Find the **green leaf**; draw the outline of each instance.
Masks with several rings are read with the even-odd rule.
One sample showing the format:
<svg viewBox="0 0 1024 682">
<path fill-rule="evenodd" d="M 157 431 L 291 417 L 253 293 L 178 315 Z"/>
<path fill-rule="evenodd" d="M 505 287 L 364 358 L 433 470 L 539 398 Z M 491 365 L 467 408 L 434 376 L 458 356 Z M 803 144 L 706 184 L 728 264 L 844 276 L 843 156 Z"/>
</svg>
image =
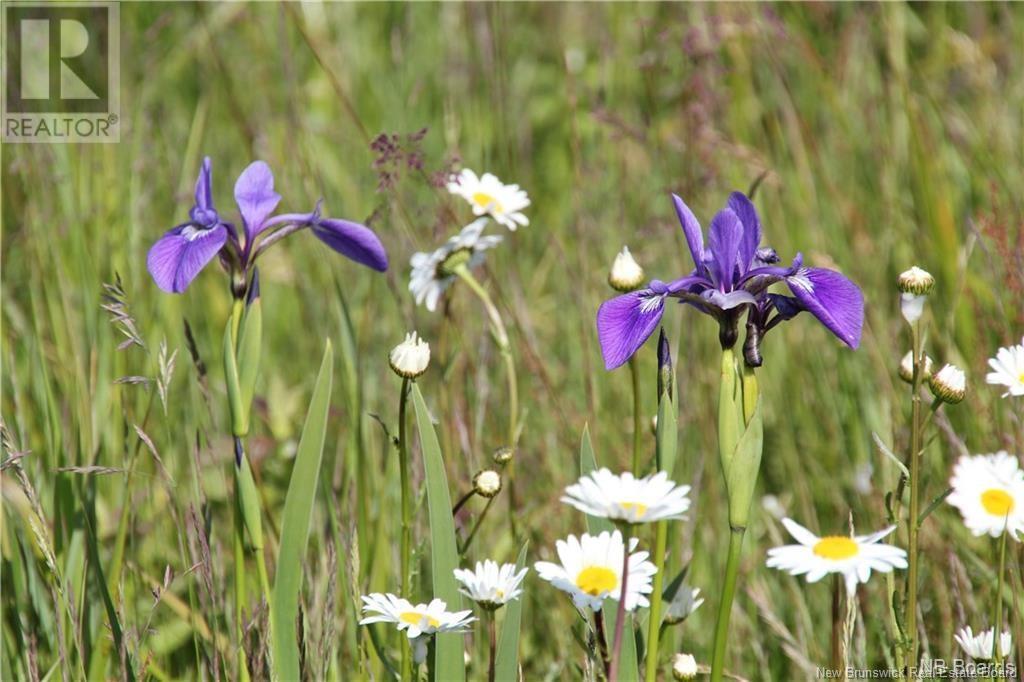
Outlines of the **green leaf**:
<svg viewBox="0 0 1024 682">
<path fill-rule="evenodd" d="M 727 481 L 731 463 L 743 427 L 742 406 L 742 393 L 733 349 L 723 349 L 721 363 L 721 377 L 719 403 L 719 418 L 718 429 L 720 458 L 723 472 Z"/>
<path fill-rule="evenodd" d="M 589 433 L 589 426 L 585 424 L 581 440 L 580 453 L 580 472 L 581 476 L 597 469 L 597 465 Z M 607 530 L 609 532 L 614 530 L 614 526 L 608 519 L 586 515 L 588 532 L 595 535 Z"/>
<path fill-rule="evenodd" d="M 740 437 L 730 463 L 726 478 L 729 501 L 729 515 L 730 525 L 735 528 L 746 528 L 752 499 L 759 471 L 763 447 L 763 424 L 761 402 L 758 398 L 750 421 Z"/>
<path fill-rule="evenodd" d="M 666 392 L 662 395 L 659 405 L 656 434 L 656 459 L 658 469 L 667 473 L 671 479 L 672 477 L 676 462 L 678 437 L 677 432 L 677 417 L 675 404 Z"/>
<path fill-rule="evenodd" d="M 462 600 L 453 571 L 458 567 L 458 555 L 453 517 L 451 512 L 452 504 L 440 446 L 431 421 L 430 415 L 418 386 L 413 382 L 411 391 L 424 463 L 430 533 L 431 567 L 434 597 L 445 601 L 450 612 L 461 609 Z M 434 680 L 447 682 L 465 679 L 464 645 L 463 635 L 456 633 L 436 635 L 434 663 L 432 672 Z"/>
<path fill-rule="evenodd" d="M 246 312 L 241 324 L 237 358 L 241 407 L 241 426 L 245 431 L 236 435 L 243 436 L 249 432 L 251 409 L 257 379 L 259 371 L 262 337 L 262 318 L 261 299 L 257 296 L 246 308 Z"/>
<path fill-rule="evenodd" d="M 244 436 L 247 431 L 245 412 L 247 411 L 243 406 L 235 351 L 234 336 L 232 331 L 233 323 L 230 319 L 225 328 L 223 347 L 223 360 L 225 371 L 225 379 L 231 416 L 232 434 L 239 437 Z"/>
<path fill-rule="evenodd" d="M 284 506 L 273 594 L 272 629 L 275 678 L 282 680 L 300 680 L 299 659 L 296 624 L 304 561 L 321 463 L 333 376 L 333 354 L 331 344 L 328 340 L 300 439 Z"/>
<path fill-rule="evenodd" d="M 496 657 L 495 674 L 495 680 L 518 680 L 518 653 L 523 599 L 522 597 L 510 603 L 505 608 L 505 615 L 499 640 Z M 519 554 L 516 565 L 516 572 L 520 571 L 526 564 L 528 543 L 524 543 Z"/>
</svg>

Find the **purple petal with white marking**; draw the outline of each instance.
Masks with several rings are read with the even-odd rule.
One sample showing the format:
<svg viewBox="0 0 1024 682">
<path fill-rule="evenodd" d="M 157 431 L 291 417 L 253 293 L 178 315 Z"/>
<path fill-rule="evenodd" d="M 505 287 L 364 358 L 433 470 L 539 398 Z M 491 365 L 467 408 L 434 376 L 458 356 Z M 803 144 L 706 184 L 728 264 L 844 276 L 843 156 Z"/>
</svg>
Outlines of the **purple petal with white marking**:
<svg viewBox="0 0 1024 682">
<path fill-rule="evenodd" d="M 728 293 L 723 293 L 715 289 L 709 289 L 701 293 L 702 297 L 716 307 L 722 310 L 728 310 L 744 304 L 752 304 L 756 302 L 755 297 L 750 293 L 742 289 L 733 291 Z"/>
<path fill-rule="evenodd" d="M 694 214 L 678 195 L 672 194 L 675 210 L 683 230 L 695 266 L 699 272 L 704 265 L 704 247 L 701 227 Z"/>
<path fill-rule="evenodd" d="M 234 190 L 235 199 L 243 218 L 246 235 L 249 240 L 256 236 L 263 227 L 267 218 L 276 207 L 281 198 L 274 190 L 274 181 L 272 173 L 268 165 L 262 161 L 256 161 L 247 166 L 237 179 Z"/>
<path fill-rule="evenodd" d="M 159 288 L 170 293 L 182 293 L 195 277 L 216 255 L 225 244 L 228 232 L 224 226 L 218 225 L 211 229 L 199 229 L 187 224 L 170 230 L 151 247 L 147 257 L 147 268 Z"/>
<path fill-rule="evenodd" d="M 388 258 L 385 248 L 374 232 L 361 224 L 339 219 L 323 219 L 312 226 L 313 233 L 332 249 L 359 263 L 381 272 L 388 268 Z"/>
<path fill-rule="evenodd" d="M 820 268 L 801 268 L 797 273 L 787 278 L 787 284 L 796 298 L 804 308 L 810 312 L 841 340 L 855 350 L 860 344 L 864 315 L 864 302 L 862 293 L 858 286 L 838 272 Z"/>
<path fill-rule="evenodd" d="M 718 212 L 713 219 L 709 231 L 709 247 L 714 259 L 712 266 L 717 278 L 719 287 L 727 291 L 731 290 L 734 272 L 739 252 L 740 243 L 743 237 L 743 226 L 735 212 L 727 208 Z"/>
<path fill-rule="evenodd" d="M 728 207 L 738 216 L 743 228 L 743 235 L 739 249 L 739 262 L 741 273 L 745 272 L 750 266 L 757 252 L 761 239 L 761 225 L 755 208 L 750 199 L 740 192 L 734 192 L 729 196 Z"/>
<path fill-rule="evenodd" d="M 619 296 L 604 302 L 600 307 L 597 314 L 597 327 L 601 349 L 607 371 L 614 369 L 625 363 L 643 344 L 657 327 L 664 311 L 664 296 L 654 294 L 648 289 Z"/>
</svg>

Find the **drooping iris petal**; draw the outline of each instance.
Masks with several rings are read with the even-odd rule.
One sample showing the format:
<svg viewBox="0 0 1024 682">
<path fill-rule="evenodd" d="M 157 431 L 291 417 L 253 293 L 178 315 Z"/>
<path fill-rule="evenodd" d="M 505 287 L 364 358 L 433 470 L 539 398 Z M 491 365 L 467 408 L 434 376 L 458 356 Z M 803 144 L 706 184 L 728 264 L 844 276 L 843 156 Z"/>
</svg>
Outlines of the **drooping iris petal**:
<svg viewBox="0 0 1024 682">
<path fill-rule="evenodd" d="M 712 266 L 714 270 L 719 288 L 727 292 L 732 289 L 734 271 L 737 262 L 740 243 L 743 237 L 743 226 L 736 214 L 731 209 L 727 208 L 718 212 L 713 219 L 709 231 L 709 245 L 713 258 Z"/>
<path fill-rule="evenodd" d="M 622 295 L 604 302 L 600 307 L 597 314 L 597 325 L 599 340 L 606 369 L 611 370 L 624 364 L 644 343 L 657 327 L 664 311 L 664 297 L 648 289 Z"/>
<path fill-rule="evenodd" d="M 739 263 L 741 274 L 748 269 L 756 254 L 761 240 L 761 225 L 755 208 L 750 199 L 740 192 L 734 192 L 729 196 L 728 207 L 738 216 L 743 228 L 743 234 L 739 248 Z"/>
<path fill-rule="evenodd" d="M 223 247 L 227 238 L 227 230 L 222 224 L 209 229 L 198 229 L 190 225 L 176 227 L 169 231 L 152 246 L 147 257 L 147 267 L 154 280 L 161 289 L 170 293 L 182 293 L 195 277 Z"/>
<path fill-rule="evenodd" d="M 801 306 L 810 312 L 841 340 L 855 350 L 860 344 L 864 313 L 864 303 L 862 293 L 858 286 L 838 272 L 821 268 L 802 268 L 785 280 Z"/>
<path fill-rule="evenodd" d="M 361 224 L 339 219 L 322 219 L 312 225 L 313 233 L 332 249 L 353 260 L 381 272 L 388 268 L 388 256 L 382 243 L 373 231 Z"/>
<path fill-rule="evenodd" d="M 267 218 L 282 198 L 274 190 L 274 181 L 272 173 L 268 165 L 262 161 L 253 161 L 241 174 L 236 182 L 234 190 L 235 199 L 243 218 L 247 239 L 250 240 L 258 234 Z"/>
<path fill-rule="evenodd" d="M 694 214 L 678 195 L 672 194 L 675 210 L 683 230 L 695 266 L 700 274 L 704 263 L 704 247 L 701 227 Z"/>
</svg>

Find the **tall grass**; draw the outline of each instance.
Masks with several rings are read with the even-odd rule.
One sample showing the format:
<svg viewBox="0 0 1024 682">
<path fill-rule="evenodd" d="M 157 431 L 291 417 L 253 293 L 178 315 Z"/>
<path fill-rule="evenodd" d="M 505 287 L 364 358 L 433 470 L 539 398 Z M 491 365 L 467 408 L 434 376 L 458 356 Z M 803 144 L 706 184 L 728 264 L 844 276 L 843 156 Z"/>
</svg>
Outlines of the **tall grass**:
<svg viewBox="0 0 1024 682">
<path fill-rule="evenodd" d="M 959 452 L 1024 451 L 1024 412 L 982 385 L 986 357 L 1024 333 L 1024 200 L 1024 16 L 1020 5 L 132 4 L 121 6 L 123 133 L 118 145 L 7 145 L 3 146 L 2 479 L 2 679 L 233 676 L 232 444 L 219 351 L 232 300 L 223 277 L 209 268 L 182 297 L 161 294 L 145 272 L 145 252 L 160 233 L 181 221 L 201 155 L 214 157 L 217 200 L 227 203 L 230 180 L 254 157 L 272 163 L 282 194 L 370 224 L 387 245 L 394 265 L 385 277 L 361 277 L 313 240 L 290 240 L 262 264 L 263 358 L 247 448 L 261 500 L 270 557 L 284 544 L 285 497 L 325 338 L 337 344 L 336 373 L 298 603 L 299 662 L 310 677 L 382 676 L 403 643 L 392 633 L 357 627 L 358 594 L 398 589 L 401 528 L 396 387 L 385 354 L 411 328 L 431 341 L 434 361 L 418 385 L 432 414 L 452 498 L 459 497 L 505 439 L 504 370 L 471 290 L 458 286 L 436 315 L 415 307 L 406 290 L 409 254 L 431 247 L 451 232 L 455 205 L 435 180 L 456 159 L 524 186 L 531 194 L 530 224 L 492 253 L 481 278 L 506 322 L 518 365 L 521 434 L 516 454 L 518 539 L 510 531 L 504 502 L 490 511 L 467 556 L 514 562 L 528 539 L 530 559 L 549 557 L 554 538 L 582 531 L 581 517 L 558 509 L 560 490 L 578 475 L 579 436 L 587 423 L 598 462 L 622 470 L 630 466 L 633 431 L 629 372 L 603 372 L 593 324 L 612 257 L 626 242 L 652 278 L 684 273 L 687 254 L 667 192 L 681 193 L 699 215 L 711 215 L 726 192 L 765 176 L 756 197 L 768 241 L 783 255 L 803 249 L 817 265 L 834 264 L 863 287 L 868 305 L 864 344 L 855 354 L 803 319 L 768 339 L 760 378 L 765 440 L 761 479 L 742 563 L 727 669 L 755 679 L 804 679 L 829 660 L 829 594 L 763 568 L 764 549 L 783 540 L 773 511 L 781 507 L 817 532 L 882 526 L 899 471 L 871 439 L 907 449 L 908 408 L 894 369 L 908 346 L 896 305 L 895 275 L 914 262 L 936 273 L 931 350 L 967 369 L 973 388 L 967 408 L 944 412 L 920 466 L 937 491 Z M 676 363 L 679 433 L 674 479 L 694 486 L 694 507 L 680 537 L 669 538 L 671 575 L 688 565 L 687 583 L 716 594 L 727 541 L 727 503 L 715 462 L 718 355 L 712 323 L 670 311 L 665 320 Z M 995 585 L 996 547 L 969 535 L 953 509 L 939 507 L 920 533 L 920 648 L 934 657 L 954 658 L 953 628 L 987 621 Z M 548 586 L 528 580 L 518 648 L 526 680 L 579 676 L 586 646 L 579 618 Z M 850 659 L 857 667 L 894 665 L 883 580 L 865 587 Z M 714 612 L 707 606 L 662 636 L 661 652 L 688 651 L 710 660 Z M 268 625 L 252 585 L 242 627 L 252 676 L 267 676 Z M 413 598 L 432 596 L 428 501 L 415 501 Z M 1023 644 L 1021 544 L 1010 543 L 1005 591 L 1017 653 Z M 654 343 L 638 355 L 643 412 L 658 411 Z M 475 500 L 454 517 L 456 533 L 466 533 L 483 508 Z M 424 446 L 411 438 L 414 486 L 422 491 Z M 470 680 L 484 675 L 481 642 L 470 640 Z M 378 134 L 396 135 L 397 152 L 370 145 Z M 655 435 L 644 432 L 642 445 L 653 458 Z"/>
</svg>

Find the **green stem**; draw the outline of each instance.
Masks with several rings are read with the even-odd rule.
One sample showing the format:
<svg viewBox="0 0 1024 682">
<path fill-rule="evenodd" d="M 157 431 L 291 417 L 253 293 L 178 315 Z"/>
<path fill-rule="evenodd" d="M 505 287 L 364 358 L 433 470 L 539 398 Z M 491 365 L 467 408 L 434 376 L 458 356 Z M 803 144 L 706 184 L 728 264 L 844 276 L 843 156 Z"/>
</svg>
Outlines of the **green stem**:
<svg viewBox="0 0 1024 682">
<path fill-rule="evenodd" d="M 411 599 L 411 547 L 412 537 L 411 530 L 413 510 L 407 439 L 407 410 L 409 379 L 403 378 L 401 389 L 399 409 L 399 439 L 398 443 L 401 495 L 401 535 L 400 568 L 401 596 L 406 599 Z M 401 682 L 407 682 L 412 679 L 412 661 L 410 647 L 404 645 L 401 649 Z"/>
<path fill-rule="evenodd" d="M 1002 629 L 1002 605 L 1006 549 L 1007 541 L 1006 543 L 1007 532 L 1005 527 L 1000 539 L 999 556 L 999 562 L 996 597 L 994 601 L 995 614 L 994 621 L 992 657 L 998 665 L 1002 661 L 1002 656 L 1000 644 Z"/>
<path fill-rule="evenodd" d="M 465 541 L 459 549 L 458 552 L 460 556 L 464 556 L 468 550 L 480 527 L 483 520 L 497 496 L 488 499 L 488 501 L 481 513 L 477 518 L 472 528 Z"/>
<path fill-rule="evenodd" d="M 507 330 L 499 312 L 487 292 L 472 274 L 466 265 L 462 264 L 454 268 L 454 273 L 467 284 L 484 306 L 490 322 L 492 337 L 502 357 L 505 367 L 508 396 L 508 421 L 507 444 L 515 453 L 518 437 L 518 419 L 519 407 L 517 377 Z M 516 514 L 517 502 L 514 473 L 515 461 L 514 456 L 506 466 L 506 481 L 509 491 L 509 519 L 514 537 L 518 537 L 516 526 Z"/>
<path fill-rule="evenodd" d="M 618 602 L 608 677 L 609 682 L 618 682 L 618 669 L 621 656 L 621 651 L 626 615 L 626 601 L 628 592 L 629 550 L 629 540 L 626 533 L 623 533 L 623 560 L 620 593 Z"/>
<path fill-rule="evenodd" d="M 740 558 L 745 529 L 739 528 L 731 528 L 730 540 L 722 594 L 717 619 L 711 668 L 711 682 L 720 682 L 723 678 L 731 609 L 735 595 Z"/>
<path fill-rule="evenodd" d="M 489 682 L 495 682 L 496 672 L 496 622 L 496 613 L 492 610 L 487 613 L 489 644 L 488 681 Z"/>
<path fill-rule="evenodd" d="M 237 645 L 237 673 L 240 680 L 250 680 L 243 642 L 243 629 L 242 620 L 243 608 L 246 598 L 246 578 L 244 544 L 245 526 L 238 497 L 236 494 L 234 501 L 234 533 L 233 544 L 235 568 L 235 626 Z"/>
<path fill-rule="evenodd" d="M 603 611 L 594 611 L 595 634 L 601 659 L 602 669 L 606 678 L 608 677 L 610 666 L 610 658 L 608 650 L 608 645 L 605 628 Z"/>
<path fill-rule="evenodd" d="M 648 638 L 645 668 L 645 682 L 656 682 L 662 617 L 662 596 L 664 576 L 664 569 L 668 530 L 668 521 L 659 521 L 656 525 L 656 535 L 654 555 L 655 564 L 657 571 L 654 576 L 651 604 L 649 613 Z"/>
<path fill-rule="evenodd" d="M 641 403 L 639 370 L 636 356 L 634 355 L 629 359 L 628 363 L 630 370 L 632 384 L 633 402 L 633 439 L 632 462 L 632 471 L 633 475 L 639 477 L 640 473 L 640 457 L 642 441 L 642 426 Z"/>
<path fill-rule="evenodd" d="M 912 383 L 912 421 L 909 470 L 910 474 L 910 498 L 908 510 L 908 557 L 907 594 L 904 632 L 909 639 L 906 673 L 909 678 L 912 669 L 918 665 L 917 651 L 918 641 L 916 616 L 918 595 L 918 543 L 920 495 L 920 470 L 922 426 L 920 387 L 923 378 L 924 358 L 920 341 L 920 327 L 915 323 L 912 327 L 912 342 L 914 357 L 914 379 Z"/>
</svg>

